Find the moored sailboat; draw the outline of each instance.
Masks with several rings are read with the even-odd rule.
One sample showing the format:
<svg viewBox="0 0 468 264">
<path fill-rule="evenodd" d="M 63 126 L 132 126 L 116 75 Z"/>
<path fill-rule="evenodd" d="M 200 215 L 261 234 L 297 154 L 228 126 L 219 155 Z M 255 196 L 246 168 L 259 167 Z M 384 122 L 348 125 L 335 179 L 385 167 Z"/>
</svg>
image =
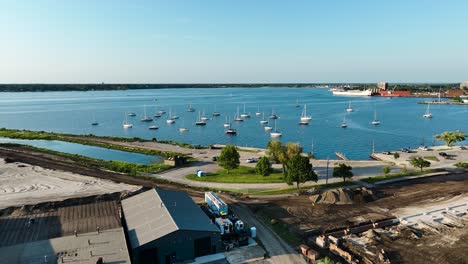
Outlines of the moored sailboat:
<svg viewBox="0 0 468 264">
<path fill-rule="evenodd" d="M 375 109 L 374 114 L 374 120 L 370 123 L 376 126 L 380 124 L 380 122 L 377 118 L 377 113 Z"/>
<path fill-rule="evenodd" d="M 422 116 L 425 118 L 432 118 L 433 116 L 430 111 L 430 104 L 428 104 L 427 107 L 425 114 Z"/>
<path fill-rule="evenodd" d="M 128 122 L 127 116 L 129 115 L 125 114 L 125 119 L 123 123 L 123 128 L 132 128 L 133 126 L 133 124 L 129 123 Z"/>
</svg>

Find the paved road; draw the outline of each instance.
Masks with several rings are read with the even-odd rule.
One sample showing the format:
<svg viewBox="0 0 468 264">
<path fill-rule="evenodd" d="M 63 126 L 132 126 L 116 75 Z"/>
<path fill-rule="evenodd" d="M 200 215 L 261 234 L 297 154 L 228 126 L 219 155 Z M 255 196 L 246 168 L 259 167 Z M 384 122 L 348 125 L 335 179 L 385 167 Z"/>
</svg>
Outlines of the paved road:
<svg viewBox="0 0 468 264">
<path fill-rule="evenodd" d="M 222 189 L 277 189 L 291 187 L 284 183 L 219 183 L 194 181 L 186 179 L 185 176 L 189 174 L 193 174 L 198 170 L 202 170 L 206 172 L 212 172 L 220 169 L 220 167 L 209 159 L 204 158 L 199 162 L 195 162 L 192 166 L 168 171 L 158 174 L 152 174 L 151 176 L 164 179 L 171 181 L 198 187 L 206 187 Z M 332 177 L 332 169 L 335 163 L 342 162 L 352 166 L 355 176 L 353 179 L 357 180 L 368 177 L 382 174 L 382 167 L 386 165 L 385 163 L 376 161 L 336 161 L 334 160 L 329 162 L 329 178 L 328 183 L 339 182 L 343 179 Z M 304 186 L 312 186 L 318 184 L 324 184 L 326 181 L 326 161 L 320 160 L 313 160 L 314 170 L 319 174 L 319 182 L 308 182 L 302 185 Z M 398 172 L 400 169 L 396 167 L 392 167 L 392 172 Z M 248 164 L 246 163 L 242 165 L 255 166 L 255 164 Z"/>
<path fill-rule="evenodd" d="M 266 250 L 270 254 L 269 262 L 275 264 L 306 264 L 305 260 L 293 249 L 287 244 L 275 233 L 271 229 L 256 218 L 256 217 L 246 205 L 238 203 L 230 203 L 229 205 L 241 219 L 245 222 L 250 226 L 255 226 L 257 231 L 257 236 L 262 242 Z"/>
</svg>

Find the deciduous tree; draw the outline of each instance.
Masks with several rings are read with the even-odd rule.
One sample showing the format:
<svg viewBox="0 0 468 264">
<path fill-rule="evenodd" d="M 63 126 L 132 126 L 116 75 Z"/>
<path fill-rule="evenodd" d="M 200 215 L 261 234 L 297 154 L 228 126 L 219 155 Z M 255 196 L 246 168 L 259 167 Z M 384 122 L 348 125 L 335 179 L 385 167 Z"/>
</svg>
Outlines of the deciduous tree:
<svg viewBox="0 0 468 264">
<path fill-rule="evenodd" d="M 346 180 L 346 178 L 352 178 L 354 175 L 352 171 L 352 167 L 342 163 L 340 164 L 337 165 L 339 166 L 334 167 L 333 172 L 333 176 L 343 178 L 344 183 Z"/>
<path fill-rule="evenodd" d="M 317 182 L 318 178 L 317 174 L 313 170 L 313 166 L 309 161 L 308 157 L 301 156 L 300 154 L 296 154 L 287 162 L 286 167 L 286 175 L 285 179 L 287 183 L 291 185 L 296 182 L 296 186 L 299 190 L 299 184 L 309 181 L 313 181 Z"/>
<path fill-rule="evenodd" d="M 235 146 L 233 145 L 226 145 L 228 146 L 224 147 L 221 153 L 217 159 L 219 165 L 225 169 L 226 169 L 228 173 L 230 172 L 228 171 L 239 167 L 240 161 L 240 156 Z"/>
<path fill-rule="evenodd" d="M 426 160 L 421 157 L 412 157 L 409 162 L 413 167 L 420 168 L 421 171 L 423 171 L 423 168 L 428 167 L 430 167 L 431 163 L 430 162 Z"/>
<path fill-rule="evenodd" d="M 457 142 L 465 141 L 466 135 L 463 131 L 458 130 L 456 131 L 447 131 L 437 135 L 435 135 L 435 138 L 439 141 L 443 141 L 447 144 L 446 145 L 450 147 L 451 146 Z"/>
<path fill-rule="evenodd" d="M 258 162 L 255 169 L 256 169 L 256 173 L 265 176 L 269 176 L 272 171 L 272 169 L 270 161 L 267 157 L 262 157 Z"/>
</svg>

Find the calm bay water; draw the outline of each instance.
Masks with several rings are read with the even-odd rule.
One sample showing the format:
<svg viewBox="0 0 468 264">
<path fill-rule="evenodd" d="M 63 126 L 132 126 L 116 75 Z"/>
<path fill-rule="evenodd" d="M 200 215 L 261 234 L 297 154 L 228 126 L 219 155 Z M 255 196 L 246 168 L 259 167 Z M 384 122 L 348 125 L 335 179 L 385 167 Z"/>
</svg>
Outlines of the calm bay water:
<svg viewBox="0 0 468 264">
<path fill-rule="evenodd" d="M 160 157 L 142 154 L 138 153 L 134 153 L 85 145 L 67 142 L 44 140 L 27 140 L 3 138 L 0 137 L 0 143 L 13 143 L 34 146 L 34 147 L 50 149 L 56 151 L 72 154 L 76 154 L 97 159 L 121 161 L 139 164 L 145 164 L 160 163 L 164 160 Z"/>
<path fill-rule="evenodd" d="M 258 121 L 262 118 L 254 115 L 258 108 L 268 116 L 273 108 L 280 117 L 277 122 L 277 128 L 284 134 L 279 140 L 298 142 L 308 151 L 312 151 L 320 158 L 335 157 L 334 152 L 341 152 L 351 159 L 368 159 L 374 140 L 376 151 L 392 150 L 410 146 L 416 147 L 423 143 L 429 145 L 442 143 L 433 141 L 433 135 L 448 130 L 462 130 L 468 133 L 468 106 L 446 105 L 435 105 L 430 108 L 435 118 L 429 119 L 422 118 L 427 106 L 418 104 L 419 98 L 383 98 L 377 97 L 363 98 L 335 97 L 326 89 L 260 88 L 220 88 L 218 89 L 170 89 L 115 91 L 15 93 L 0 93 L 0 127 L 48 131 L 79 134 L 90 134 L 111 136 L 153 138 L 205 145 L 216 143 L 258 147 L 265 147 L 271 136 Z M 232 118 L 238 106 L 243 113 L 244 102 L 252 117 L 241 123 L 233 123 L 233 127 L 238 130 L 238 136 L 229 136 L 224 133 L 225 116 L 228 115 Z M 151 117 L 157 110 L 171 110 L 180 117 L 174 125 L 166 124 L 164 116 L 152 122 L 141 122 L 145 104 Z M 308 126 L 299 126 L 298 122 L 303 108 L 295 108 L 297 98 L 302 106 L 307 103 L 307 112 L 314 118 Z M 205 127 L 194 126 L 199 112 L 204 110 L 211 119 Z M 135 127 L 123 130 L 122 125 L 126 113 L 135 112 L 137 116 L 127 118 Z M 377 110 L 378 118 L 381 122 L 380 126 L 374 126 L 370 124 L 374 117 L 374 110 Z M 355 112 L 349 113 L 345 111 L 351 99 Z M 345 115 L 349 127 L 344 129 L 339 126 Z M 219 118 L 210 116 L 215 109 L 222 114 Z M 186 112 L 189 102 L 197 112 Z M 158 125 L 160 130 L 148 130 L 149 125 Z M 178 127 L 188 127 L 190 132 L 179 132 Z M 99 125 L 91 126 L 94 116 Z"/>
</svg>

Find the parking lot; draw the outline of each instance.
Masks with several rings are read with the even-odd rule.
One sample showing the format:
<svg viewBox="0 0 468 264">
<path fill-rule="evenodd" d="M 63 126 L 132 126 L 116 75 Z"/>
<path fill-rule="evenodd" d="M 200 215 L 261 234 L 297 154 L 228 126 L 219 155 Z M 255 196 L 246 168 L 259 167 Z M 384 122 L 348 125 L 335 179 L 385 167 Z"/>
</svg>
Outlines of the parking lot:
<svg viewBox="0 0 468 264">
<path fill-rule="evenodd" d="M 435 147 L 430 147 L 426 149 L 409 149 L 410 152 L 398 151 L 391 151 L 388 153 L 375 153 L 374 156 L 383 161 L 388 162 L 392 162 L 399 166 L 403 167 L 412 168 L 409 162 L 410 159 L 417 156 L 422 157 L 431 162 L 430 168 L 436 169 L 437 168 L 457 168 L 453 165 L 459 162 L 468 162 L 468 151 L 465 147 L 459 146 L 448 147 L 446 146 L 437 146 Z M 394 153 L 398 153 L 400 156 L 397 160 L 394 157 Z"/>
</svg>

